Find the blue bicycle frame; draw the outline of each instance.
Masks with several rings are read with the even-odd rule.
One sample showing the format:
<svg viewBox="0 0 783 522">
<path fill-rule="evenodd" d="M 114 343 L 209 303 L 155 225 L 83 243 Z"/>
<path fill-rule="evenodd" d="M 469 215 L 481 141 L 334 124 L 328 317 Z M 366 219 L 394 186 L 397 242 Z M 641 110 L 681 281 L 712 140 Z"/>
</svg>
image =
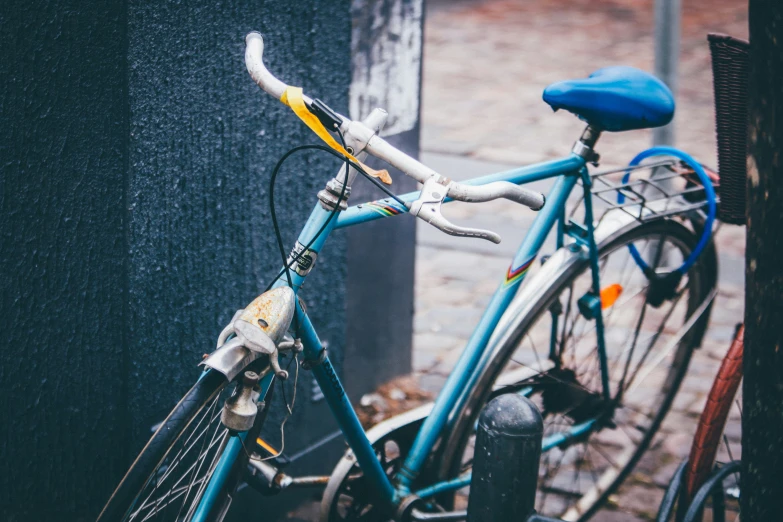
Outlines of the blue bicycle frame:
<svg viewBox="0 0 783 522">
<path fill-rule="evenodd" d="M 430 414 L 425 420 L 401 469 L 393 484 L 382 468 L 337 375 L 307 314 L 301 307 L 297 308 L 297 318 L 305 359 L 311 362 L 312 371 L 350 447 L 377 497 L 392 507 L 397 501 L 410 493 L 411 486 L 448 423 L 452 413 L 460 409 L 489 359 L 487 349 L 490 338 L 554 225 L 559 222 L 557 244 L 562 247 L 565 224 L 565 204 L 578 180 L 582 179 L 585 191 L 590 191 L 590 180 L 583 157 L 573 154 L 567 157 L 477 178 L 464 182 L 468 185 L 482 185 L 497 181 L 508 181 L 519 185 L 555 177 L 554 184 L 546 197 L 546 204 L 538 213 L 460 357 L 437 398 Z M 318 254 L 332 230 L 358 225 L 366 222 L 407 213 L 407 208 L 389 198 L 352 206 L 330 220 L 330 212 L 317 203 L 298 238 L 298 244 L 307 245 L 313 242 L 309 250 Z M 232 437 L 222 456 L 193 520 L 203 520 L 215 500 L 224 479 L 242 445 L 241 436 Z M 590 197 L 585 197 L 585 223 L 593 276 L 593 293 L 599 293 L 597 248 L 593 239 L 593 223 Z M 593 420 L 570 427 L 570 431 L 549 436 L 544 442 L 544 451 L 592 429 Z M 601 313 L 599 307 L 596 324 L 603 393 L 608 397 L 609 389 Z M 424 497 L 466 486 L 471 478 L 467 475 L 456 479 L 432 485 L 415 493 Z M 294 292 L 298 292 L 306 277 L 289 270 Z M 405 203 L 418 199 L 418 191 L 398 197 Z M 274 285 L 288 285 L 288 279 L 282 275 Z"/>
</svg>

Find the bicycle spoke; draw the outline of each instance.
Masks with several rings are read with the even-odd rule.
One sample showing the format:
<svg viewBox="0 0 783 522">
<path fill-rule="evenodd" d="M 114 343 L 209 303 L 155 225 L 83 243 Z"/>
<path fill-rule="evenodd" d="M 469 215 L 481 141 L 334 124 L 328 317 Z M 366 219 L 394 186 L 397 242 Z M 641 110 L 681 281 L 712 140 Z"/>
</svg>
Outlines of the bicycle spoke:
<svg viewBox="0 0 783 522">
<path fill-rule="evenodd" d="M 530 341 L 536 361 L 539 367 L 543 366 L 537 349 L 533 340 L 529 332 L 525 335 Z"/>
<path fill-rule="evenodd" d="M 634 438 L 627 430 L 622 424 L 617 424 L 617 426 L 628 438 L 631 442 L 633 444 L 638 445 L 640 441 L 641 440 L 635 440 Z"/>
<path fill-rule="evenodd" d="M 581 479 L 580 474 L 581 469 L 584 461 L 585 450 L 583 450 L 581 455 L 577 458 L 575 463 L 573 475 L 576 486 L 577 492 L 580 488 L 579 487 Z M 573 446 L 571 447 L 575 448 L 578 446 Z"/>
<path fill-rule="evenodd" d="M 669 311 L 662 322 L 659 328 L 654 335 L 654 339 L 653 339 L 637 365 L 630 377 L 627 384 L 624 389 L 628 389 L 633 383 L 637 375 L 663 330 L 671 315 L 683 294 L 682 290 L 676 296 Z M 631 356 L 629 354 L 629 362 Z"/>
<path fill-rule="evenodd" d="M 563 452 L 563 455 L 558 461 L 554 469 L 550 474 L 556 476 L 562 463 L 565 454 Z M 542 488 L 544 492 L 543 497 L 541 501 L 541 506 L 546 506 L 546 498 L 548 494 L 551 489 L 544 486 Z M 545 474 L 545 479 L 549 477 L 550 473 Z"/>
<path fill-rule="evenodd" d="M 191 464 L 185 472 L 179 479 L 171 488 L 176 488 L 184 479 L 190 471 L 193 468 L 199 464 L 208 454 L 210 449 L 218 442 L 223 439 L 213 440 L 210 444 L 208 448 L 198 457 L 196 461 Z M 128 520 L 132 520 L 143 510 L 147 508 L 152 505 L 149 501 L 149 494 L 147 500 L 139 509 L 130 516 Z M 153 503 L 161 499 L 156 499 Z M 227 432 L 224 431 L 224 437 Z M 166 498 L 165 494 L 165 496 L 160 498 Z"/>
<path fill-rule="evenodd" d="M 562 341 L 563 351 L 567 347 L 566 342 L 567 339 L 573 339 L 573 333 L 577 323 L 580 318 L 582 318 L 581 313 L 578 309 L 578 307 L 573 307 L 573 316 L 571 317 L 572 321 L 570 322 L 571 326 L 567 336 L 564 336 Z M 573 348 L 576 348 L 575 344 Z M 570 297 L 573 298 L 573 295 Z"/>
<path fill-rule="evenodd" d="M 213 457 L 207 472 L 195 495 L 190 508 L 185 518 L 186 522 L 191 519 L 213 474 L 220 457 L 223 452 L 221 451 L 216 451 Z M 227 440 L 228 431 L 224 431 L 219 440 L 223 440 L 219 446 L 223 449 Z"/>
<path fill-rule="evenodd" d="M 192 448 L 198 441 L 208 430 L 208 426 L 218 418 L 221 412 L 216 413 L 209 421 L 207 427 L 200 432 L 196 431 L 203 421 L 204 419 L 209 418 L 214 411 L 217 403 L 217 397 L 214 401 L 197 425 L 193 432 L 188 438 L 183 445 L 184 446 L 175 456 L 171 461 L 176 463 L 176 464 L 168 466 L 164 476 L 160 479 L 163 481 L 177 468 L 178 463 Z M 191 442 L 191 439 L 197 435 L 197 438 Z"/>
<path fill-rule="evenodd" d="M 625 388 L 623 387 L 631 359 L 637 343 L 639 334 L 648 308 L 648 303 L 645 297 L 634 332 L 632 346 L 624 370 L 623 375 L 620 380 L 620 384 L 618 388 L 618 394 Z M 656 243 L 657 247 L 655 252 L 653 261 L 650 265 L 650 270 L 656 274 L 665 245 L 665 241 L 661 235 Z"/>
<path fill-rule="evenodd" d="M 191 479 L 189 482 L 187 491 L 185 495 L 185 502 L 189 495 L 195 479 L 201 469 L 201 464 L 199 464 L 198 469 L 193 469 L 191 473 Z M 180 515 L 185 503 L 184 501 L 180 506 L 180 508 L 174 520 L 179 520 Z M 208 438 L 204 437 L 202 443 L 200 454 L 203 454 L 204 450 L 204 446 Z M 210 441 L 210 445 L 214 440 L 215 435 L 213 433 L 212 441 Z M 217 430 L 220 425 L 218 424 L 216 427 L 215 432 L 217 432 Z M 203 465 L 203 459 L 202 462 Z"/>
<path fill-rule="evenodd" d="M 568 287 L 569 295 L 566 301 L 566 307 L 565 312 L 563 316 L 562 327 L 562 332 L 558 344 L 559 344 L 559 348 L 558 359 L 562 362 L 563 354 L 565 350 L 565 332 L 568 321 L 571 311 L 571 304 L 573 297 L 573 283 Z"/>
<path fill-rule="evenodd" d="M 590 446 L 601 456 L 606 460 L 613 469 L 618 471 L 622 468 L 616 462 L 615 460 L 610 457 L 601 449 L 599 444 L 591 444 Z"/>
<path fill-rule="evenodd" d="M 632 412 L 645 417 L 648 419 L 652 420 L 652 418 L 649 413 L 645 413 L 631 406 L 626 403 L 624 403 L 619 406 L 623 409 L 626 409 Z"/>
<path fill-rule="evenodd" d="M 217 424 L 210 442 L 210 447 L 215 443 L 217 435 L 220 431 L 221 435 L 220 440 L 224 440 L 227 432 L 223 427 L 222 424 Z M 201 494 L 203 493 L 203 489 L 209 480 L 202 482 L 202 483 L 196 493 L 192 509 L 195 509 L 196 501 L 201 498 Z M 195 473 L 196 476 L 200 472 L 206 459 L 207 458 L 202 458 Z M 220 456 L 222 452 L 216 450 L 213 460 Z M 188 492 L 181 507 L 183 507 L 190 493 L 190 487 Z M 191 515 L 190 509 L 184 520 L 189 520 Z M 209 468 L 206 477 L 211 477 L 211 468 Z M 224 444 L 221 441 L 221 446 Z"/>
<path fill-rule="evenodd" d="M 589 390 L 579 383 L 575 382 L 566 381 L 548 373 L 538 370 L 522 362 L 512 359 L 512 361 L 521 366 L 529 369 L 534 372 L 538 376 L 545 377 L 561 384 L 575 387 L 576 388 L 584 390 L 589 391 Z M 526 382 L 524 380 L 520 382 L 506 385 L 498 389 L 502 389 L 513 386 L 517 386 Z"/>
<path fill-rule="evenodd" d="M 162 477 L 156 477 L 156 488 L 151 491 L 142 502 L 143 507 L 152 495 L 153 496 L 159 483 L 163 483 L 178 466 L 184 456 L 188 453 L 204 434 L 208 431 L 208 427 L 201 431 L 197 431 L 203 420 L 210 417 L 218 401 L 217 396 L 211 406 L 207 408 L 201 419 L 196 425 L 195 429 L 186 440 L 182 448 L 171 461 Z M 213 416 L 208 425 L 219 417 L 219 412 Z M 129 520 L 136 515 L 134 513 Z M 192 440 L 195 435 L 196 439 Z"/>
<path fill-rule="evenodd" d="M 592 480 L 594 485 L 596 485 L 599 483 L 599 479 L 592 461 L 587 455 L 590 449 L 595 447 L 586 442 L 585 445 L 585 454 L 587 463 Z"/>
<path fill-rule="evenodd" d="M 167 502 L 159 507 L 164 509 L 171 503 L 175 501 L 181 497 L 185 493 L 187 486 L 182 486 L 171 492 L 170 498 L 166 497 Z M 142 519 L 138 522 L 144 522 L 150 519 L 151 516 L 155 515 L 156 517 L 160 512 L 159 508 L 155 510 L 150 512 Z M 205 479 L 200 479 L 200 481 Z"/>
</svg>

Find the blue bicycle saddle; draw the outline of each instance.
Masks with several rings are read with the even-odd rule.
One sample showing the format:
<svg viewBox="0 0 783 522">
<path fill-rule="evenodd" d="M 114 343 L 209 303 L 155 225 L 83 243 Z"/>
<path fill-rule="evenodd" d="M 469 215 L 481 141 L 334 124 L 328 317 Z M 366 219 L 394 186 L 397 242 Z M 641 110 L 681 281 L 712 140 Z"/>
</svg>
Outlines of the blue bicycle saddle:
<svg viewBox="0 0 783 522">
<path fill-rule="evenodd" d="M 542 98 L 555 110 L 564 109 L 575 114 L 581 119 L 603 130 L 614 132 L 663 126 L 670 122 L 674 114 L 675 104 L 671 91 L 663 82 L 648 73 L 632 67 L 622 66 L 613 66 L 597 70 L 587 78 L 557 82 L 546 87 Z"/>
</svg>

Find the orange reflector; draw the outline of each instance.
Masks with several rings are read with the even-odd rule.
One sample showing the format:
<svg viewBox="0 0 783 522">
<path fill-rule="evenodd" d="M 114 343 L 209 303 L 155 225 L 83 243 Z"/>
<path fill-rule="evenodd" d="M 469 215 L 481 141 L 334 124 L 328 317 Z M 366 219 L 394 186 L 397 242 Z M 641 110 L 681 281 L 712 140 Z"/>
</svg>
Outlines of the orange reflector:
<svg viewBox="0 0 783 522">
<path fill-rule="evenodd" d="M 272 455 L 277 456 L 279 455 L 279 452 L 277 451 L 260 437 L 258 437 L 256 441 L 257 444 Z"/>
<path fill-rule="evenodd" d="M 622 293 L 623 289 L 622 285 L 618 284 L 614 284 L 602 289 L 600 293 L 601 305 L 601 309 L 606 309 L 612 306 L 616 301 Z"/>
</svg>

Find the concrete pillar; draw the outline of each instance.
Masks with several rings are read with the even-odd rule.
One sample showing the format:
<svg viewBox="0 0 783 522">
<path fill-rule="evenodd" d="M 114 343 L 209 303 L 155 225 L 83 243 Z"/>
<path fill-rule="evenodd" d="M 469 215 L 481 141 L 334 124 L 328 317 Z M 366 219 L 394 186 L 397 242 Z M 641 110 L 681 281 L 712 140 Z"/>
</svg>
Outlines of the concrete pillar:
<svg viewBox="0 0 783 522">
<path fill-rule="evenodd" d="M 677 91 L 677 83 L 680 46 L 681 16 L 681 0 L 655 0 L 655 28 L 654 32 L 655 46 L 655 75 L 669 86 L 676 99 Z M 668 125 L 653 129 L 653 145 L 675 145 L 675 122 L 671 121 Z"/>
<path fill-rule="evenodd" d="M 349 395 L 355 398 L 373 389 L 376 384 L 411 371 L 411 347 L 413 332 L 413 294 L 416 223 L 409 215 L 369 223 L 346 231 L 349 248 L 347 293 L 346 384 Z M 421 75 L 424 7 L 423 0 L 352 0 L 352 79 L 350 93 L 351 118 L 364 118 L 375 106 L 388 110 L 389 118 L 382 135 L 393 144 L 417 158 L 419 152 Z M 353 203 L 384 198 L 384 194 L 362 179 L 358 179 L 352 194 Z M 417 182 L 397 172 L 392 171 L 394 179 L 391 189 L 398 194 L 416 190 Z M 369 160 L 370 166 L 380 166 L 380 162 Z"/>
</svg>

